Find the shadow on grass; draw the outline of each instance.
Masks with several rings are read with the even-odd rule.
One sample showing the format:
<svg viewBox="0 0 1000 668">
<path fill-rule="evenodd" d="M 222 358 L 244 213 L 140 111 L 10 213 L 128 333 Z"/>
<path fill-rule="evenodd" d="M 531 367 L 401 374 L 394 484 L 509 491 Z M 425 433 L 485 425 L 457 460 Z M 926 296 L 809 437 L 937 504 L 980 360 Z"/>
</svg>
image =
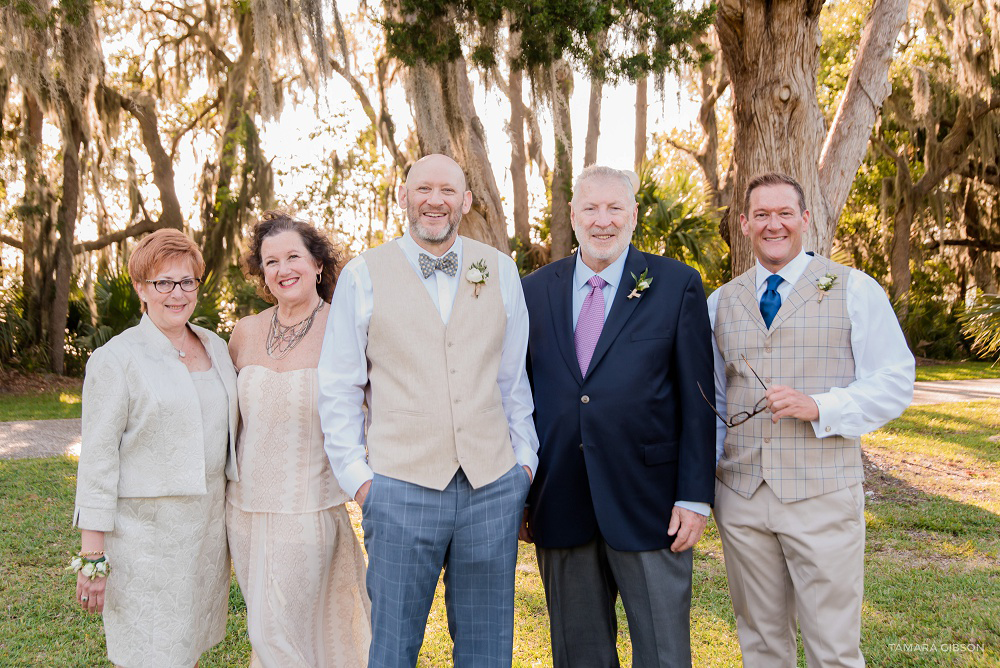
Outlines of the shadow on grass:
<svg viewBox="0 0 1000 668">
<path fill-rule="evenodd" d="M 982 402 L 968 402 L 957 409 L 950 405 L 947 411 L 942 409 L 939 404 L 910 407 L 903 415 L 882 428 L 883 433 L 912 436 L 915 432 L 921 438 L 951 445 L 965 454 L 989 463 L 1000 463 L 1000 443 L 989 441 L 988 437 L 998 434 L 998 428 L 995 411 L 997 403 L 994 399 Z M 973 417 L 969 415 L 955 415 L 956 411 L 973 414 L 978 411 L 983 417 Z"/>
<path fill-rule="evenodd" d="M 1000 661 L 1000 626 L 996 612 L 1000 605 L 1000 566 L 997 561 L 1000 531 L 1000 515 L 938 494 L 931 494 L 877 466 L 865 456 L 867 501 L 866 506 L 867 531 L 865 593 L 862 646 L 870 666 L 998 665 Z"/>
</svg>

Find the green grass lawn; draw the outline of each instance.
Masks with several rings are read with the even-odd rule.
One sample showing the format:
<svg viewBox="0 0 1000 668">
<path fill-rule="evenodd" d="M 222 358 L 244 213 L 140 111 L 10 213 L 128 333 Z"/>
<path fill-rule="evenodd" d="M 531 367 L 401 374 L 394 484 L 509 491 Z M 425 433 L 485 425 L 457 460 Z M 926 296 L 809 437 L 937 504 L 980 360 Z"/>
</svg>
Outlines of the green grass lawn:
<svg viewBox="0 0 1000 668">
<path fill-rule="evenodd" d="M 862 647 L 871 667 L 1000 666 L 1000 459 L 1000 444 L 992 440 L 1000 431 L 1000 400 L 916 407 L 907 411 L 903 417 L 865 439 L 868 541 Z M 0 662 L 3 666 L 60 667 L 106 666 L 101 619 L 81 613 L 73 601 L 74 580 L 62 569 L 78 546 L 77 532 L 69 527 L 75 485 L 75 462 L 68 457 L 0 462 L 0 586 L 5 614 L 0 616 Z M 692 622 L 693 666 L 739 666 L 739 654 L 718 535 L 712 523 L 696 552 Z M 551 666 L 544 598 L 532 548 L 521 546 L 517 576 L 514 666 Z M 234 582 L 231 592 L 229 631 L 225 641 L 203 657 L 202 668 L 249 665 L 244 602 Z M 450 644 L 440 586 L 421 653 L 420 666 L 450 666 Z M 624 665 L 630 664 L 626 618 L 619 606 L 620 650 Z"/>
<path fill-rule="evenodd" d="M 976 361 L 953 363 L 920 366 L 916 367 L 916 381 L 926 381 L 963 380 L 1000 378 L 1000 365 L 992 362 Z"/>
<path fill-rule="evenodd" d="M 0 395 L 0 422 L 30 420 L 77 418 L 81 417 L 81 390 L 63 390 L 36 394 L 30 394 Z"/>
</svg>

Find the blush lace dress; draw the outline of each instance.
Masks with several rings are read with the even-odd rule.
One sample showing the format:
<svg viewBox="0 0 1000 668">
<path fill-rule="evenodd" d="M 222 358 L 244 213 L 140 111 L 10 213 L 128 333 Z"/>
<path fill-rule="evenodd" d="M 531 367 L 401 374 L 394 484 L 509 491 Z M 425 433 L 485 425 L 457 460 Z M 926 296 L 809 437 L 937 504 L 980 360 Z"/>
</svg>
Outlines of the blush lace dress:
<svg viewBox="0 0 1000 668">
<path fill-rule="evenodd" d="M 364 585 L 365 561 L 344 504 L 349 499 L 336 482 L 323 447 L 323 437 L 317 406 L 318 390 L 316 368 L 278 372 L 259 365 L 246 365 L 239 371 L 238 384 L 241 424 L 237 448 L 240 482 L 229 482 L 227 512 L 229 539 L 236 576 L 247 603 L 248 629 L 254 654 L 250 666 L 268 668 L 348 668 L 367 665 L 370 636 L 370 604 Z"/>
</svg>

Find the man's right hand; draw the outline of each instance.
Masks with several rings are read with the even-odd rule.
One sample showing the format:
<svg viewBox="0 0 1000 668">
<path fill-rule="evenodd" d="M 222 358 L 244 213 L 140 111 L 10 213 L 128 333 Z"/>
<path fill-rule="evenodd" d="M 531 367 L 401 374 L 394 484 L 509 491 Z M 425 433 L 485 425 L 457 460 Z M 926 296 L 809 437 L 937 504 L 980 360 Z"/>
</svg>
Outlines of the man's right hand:
<svg viewBox="0 0 1000 668">
<path fill-rule="evenodd" d="M 361 485 L 354 497 L 359 506 L 363 506 L 365 500 L 368 494 L 372 481 L 368 480 Z"/>
<path fill-rule="evenodd" d="M 524 508 L 524 513 L 518 535 L 520 540 L 527 543 L 533 543 L 533 535 L 528 523 L 528 508 Z"/>
</svg>

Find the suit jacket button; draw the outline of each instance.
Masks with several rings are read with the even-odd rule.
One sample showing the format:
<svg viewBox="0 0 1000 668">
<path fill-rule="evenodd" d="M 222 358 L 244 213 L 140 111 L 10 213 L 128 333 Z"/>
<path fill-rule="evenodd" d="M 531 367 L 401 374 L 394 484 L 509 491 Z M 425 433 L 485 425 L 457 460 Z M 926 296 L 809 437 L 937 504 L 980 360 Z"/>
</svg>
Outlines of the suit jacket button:
<svg viewBox="0 0 1000 668">
<path fill-rule="evenodd" d="M 589 403 L 590 399 L 588 395 L 584 395 L 581 397 L 581 401 L 584 405 L 585 404 Z"/>
<path fill-rule="evenodd" d="M 584 444 L 581 443 L 579 446 L 580 451 L 583 451 L 584 449 Z"/>
</svg>

